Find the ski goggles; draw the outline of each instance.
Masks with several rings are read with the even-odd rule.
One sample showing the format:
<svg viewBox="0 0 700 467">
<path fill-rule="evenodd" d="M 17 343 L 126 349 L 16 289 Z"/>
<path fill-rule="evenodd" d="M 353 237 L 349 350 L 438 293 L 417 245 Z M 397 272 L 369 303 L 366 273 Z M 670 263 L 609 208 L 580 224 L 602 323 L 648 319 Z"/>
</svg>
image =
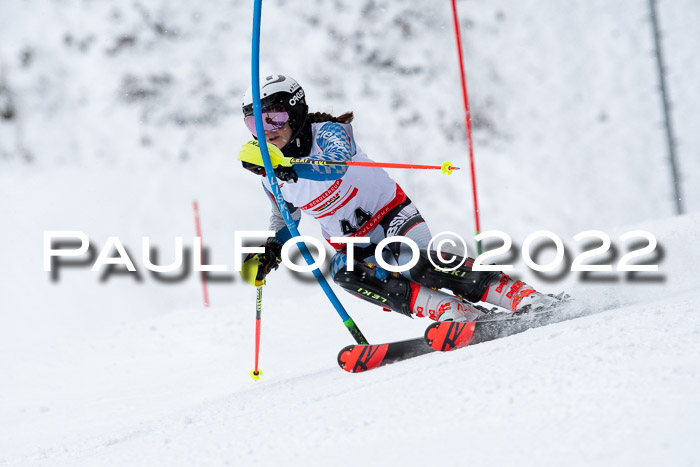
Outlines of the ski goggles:
<svg viewBox="0 0 700 467">
<path fill-rule="evenodd" d="M 263 127 L 265 131 L 275 131 L 281 129 L 289 120 L 289 113 L 283 110 L 269 109 L 262 112 Z M 255 118 L 252 114 L 244 117 L 244 120 L 247 127 L 252 134 L 256 134 Z"/>
</svg>

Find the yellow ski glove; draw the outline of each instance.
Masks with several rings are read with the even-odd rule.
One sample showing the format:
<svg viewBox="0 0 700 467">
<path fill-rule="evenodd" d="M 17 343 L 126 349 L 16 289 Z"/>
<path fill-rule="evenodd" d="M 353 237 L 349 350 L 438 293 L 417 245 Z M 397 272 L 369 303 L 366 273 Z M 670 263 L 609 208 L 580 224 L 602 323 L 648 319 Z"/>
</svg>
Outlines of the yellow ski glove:
<svg viewBox="0 0 700 467">
<path fill-rule="evenodd" d="M 264 165 L 258 140 L 251 140 L 243 145 L 238 157 L 238 160 L 263 167 Z M 273 168 L 277 168 L 278 166 L 291 167 L 292 165 L 292 158 L 284 156 L 281 150 L 272 144 L 267 142 L 267 146 Z"/>
<path fill-rule="evenodd" d="M 247 255 L 242 265 L 240 273 L 245 282 L 256 287 L 259 287 L 265 284 L 265 278 L 272 270 L 277 269 L 281 260 L 281 255 L 282 243 L 274 238 L 270 238 L 265 245 L 261 245 L 265 248 L 265 253 L 252 253 Z"/>
<path fill-rule="evenodd" d="M 265 284 L 264 275 L 261 280 L 257 280 L 258 273 L 261 265 L 260 258 L 256 255 L 245 261 L 242 266 L 240 272 L 241 276 L 245 282 L 256 287 L 259 287 Z"/>
</svg>

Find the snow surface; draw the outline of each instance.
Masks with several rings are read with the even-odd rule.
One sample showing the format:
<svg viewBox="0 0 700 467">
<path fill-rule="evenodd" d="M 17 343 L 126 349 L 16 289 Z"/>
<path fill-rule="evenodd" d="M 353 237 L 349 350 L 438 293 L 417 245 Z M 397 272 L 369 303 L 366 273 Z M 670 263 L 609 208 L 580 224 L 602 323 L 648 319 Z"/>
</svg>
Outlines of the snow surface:
<svg viewBox="0 0 700 467">
<path fill-rule="evenodd" d="M 0 106 L 9 94 L 16 114 L 0 121 L 0 246 L 0 466 L 223 465 L 428 465 L 700 465 L 695 441 L 700 431 L 700 287 L 695 276 L 700 256 L 700 141 L 698 137 L 700 4 L 695 0 L 658 0 L 687 215 L 674 217 L 647 1 L 459 1 L 472 110 L 483 228 L 508 231 L 517 249 L 528 233 L 545 228 L 558 233 L 574 256 L 580 251 L 572 235 L 593 228 L 608 233 L 616 249 L 611 265 L 629 248 L 618 236 L 635 228 L 650 231 L 659 241 L 658 253 L 641 259 L 660 263 L 660 273 L 543 276 L 527 270 L 521 258 L 512 258 L 519 276 L 547 292 L 569 291 L 591 315 L 448 354 L 430 355 L 356 376 L 340 371 L 334 358 L 352 340 L 313 279 L 276 271 L 264 291 L 260 382 L 250 380 L 254 346 L 254 291 L 229 272 L 210 284 L 211 308 L 203 308 L 198 275 L 168 284 L 156 279 L 140 264 L 142 236 L 150 236 L 163 264 L 172 261 L 176 235 L 191 249 L 194 235 L 192 200 L 198 200 L 211 263 L 233 266 L 233 231 L 264 229 L 269 205 L 256 180 L 240 169 L 234 155 L 248 137 L 237 106 L 249 79 L 251 3 L 241 0 L 199 6 L 180 0 L 146 2 L 3 0 L 0 22 Z M 312 109 L 337 112 L 354 109 L 358 142 L 375 160 L 468 164 L 449 6 L 446 2 L 321 1 L 300 3 L 267 0 L 263 12 L 263 70 L 294 75 L 307 90 Z M 474 229 L 467 171 L 449 177 L 419 171 L 394 171 L 393 175 L 420 208 L 434 232 L 453 230 L 467 237 Z M 121 238 L 140 275 L 91 272 L 88 265 L 60 269 L 57 281 L 41 269 L 44 230 L 81 230 L 89 236 L 96 255 L 111 235 Z M 372 343 L 421 335 L 427 322 L 382 312 L 338 290 L 341 301 Z M 300 230 L 319 237 L 318 228 L 306 219 Z"/>
</svg>

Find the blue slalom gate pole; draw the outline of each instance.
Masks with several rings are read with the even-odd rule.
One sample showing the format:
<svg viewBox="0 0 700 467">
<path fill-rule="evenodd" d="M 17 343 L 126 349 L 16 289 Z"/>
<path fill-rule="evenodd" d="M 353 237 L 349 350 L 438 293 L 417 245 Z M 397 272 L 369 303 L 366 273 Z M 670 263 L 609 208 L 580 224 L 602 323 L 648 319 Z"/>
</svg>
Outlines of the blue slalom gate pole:
<svg viewBox="0 0 700 467">
<path fill-rule="evenodd" d="M 254 0 L 254 11 L 251 64 L 252 80 L 253 109 L 257 136 L 267 177 L 269 181 L 274 197 L 284 220 L 293 238 L 298 237 L 299 233 L 288 209 L 283 195 L 278 185 L 276 176 L 270 159 L 263 127 L 260 96 L 259 71 L 260 33 L 262 0 Z M 333 305 L 338 314 L 353 337 L 358 344 L 369 344 L 353 320 L 346 311 L 331 288 L 320 270 L 316 267 L 313 271 L 314 276 Z M 312 265 L 314 260 L 305 244 L 301 242 L 297 245 L 308 265 Z"/>
</svg>

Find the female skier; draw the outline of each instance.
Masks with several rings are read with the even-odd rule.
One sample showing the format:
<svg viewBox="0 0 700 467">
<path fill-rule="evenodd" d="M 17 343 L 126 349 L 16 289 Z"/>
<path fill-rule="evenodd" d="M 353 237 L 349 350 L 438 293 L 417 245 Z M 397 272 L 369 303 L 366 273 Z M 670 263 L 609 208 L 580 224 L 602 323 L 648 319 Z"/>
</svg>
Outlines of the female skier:
<svg viewBox="0 0 700 467">
<path fill-rule="evenodd" d="M 503 273 L 471 271 L 471 259 L 455 271 L 444 272 L 432 264 L 441 265 L 435 254 L 427 251 L 431 233 L 419 211 L 397 183 L 381 168 L 368 167 L 291 164 L 290 158 L 303 158 L 324 161 L 371 161 L 355 141 L 351 124 L 353 112 L 334 117 L 325 113 L 309 113 L 304 91 L 294 79 L 283 74 L 265 77 L 260 91 L 263 123 L 273 166 L 281 189 L 294 221 L 298 224 L 302 211 L 320 222 L 325 239 L 338 251 L 332 258 L 331 271 L 334 282 L 354 295 L 390 310 L 409 316 L 428 317 L 434 320 L 473 321 L 485 313 L 473 304 L 481 301 L 517 312 L 553 306 L 559 300 L 542 294 L 521 281 L 515 281 Z M 269 229 L 277 233 L 266 242 L 264 254 L 248 254 L 240 272 L 246 281 L 256 286 L 262 285 L 267 274 L 279 266 L 282 245 L 291 235 L 275 202 L 256 141 L 250 141 L 243 148 L 239 156 L 244 168 L 262 177 L 263 187 L 273 203 Z M 380 241 L 389 236 L 404 236 L 414 241 L 420 248 L 420 258 L 415 266 L 403 273 L 390 273 L 376 265 L 375 248 Z M 404 243 L 392 243 L 381 253 L 387 264 L 406 264 L 412 257 L 412 249 Z M 369 237 L 370 241 L 353 245 L 354 271 L 349 271 L 346 245 L 331 243 L 331 237 Z M 249 87 L 243 98 L 244 121 L 251 134 L 256 134 L 253 112 L 252 91 Z M 438 290 L 447 288 L 455 295 Z"/>
</svg>

